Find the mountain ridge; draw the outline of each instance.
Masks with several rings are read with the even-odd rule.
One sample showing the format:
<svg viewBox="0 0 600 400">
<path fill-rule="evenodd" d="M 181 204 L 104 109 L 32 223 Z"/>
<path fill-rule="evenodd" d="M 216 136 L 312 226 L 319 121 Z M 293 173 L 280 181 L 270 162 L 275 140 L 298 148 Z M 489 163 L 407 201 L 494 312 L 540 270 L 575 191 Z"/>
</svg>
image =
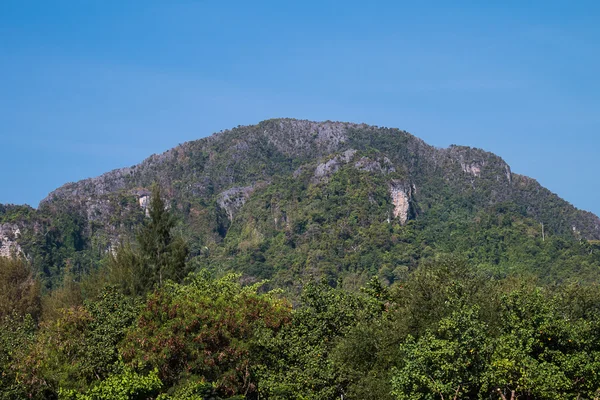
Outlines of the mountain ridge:
<svg viewBox="0 0 600 400">
<path fill-rule="evenodd" d="M 521 185 L 532 184 L 548 191 L 534 178 L 512 172 L 511 167 L 499 156 L 483 149 L 462 145 L 453 144 L 445 148 L 433 146 L 406 131 L 395 128 L 380 127 L 375 125 L 335 121 L 324 121 L 320 122 L 287 118 L 279 118 L 262 121 L 255 125 L 242 126 L 214 133 L 207 137 L 186 142 L 158 154 L 153 154 L 134 166 L 114 169 L 98 176 L 67 183 L 54 190 L 41 200 L 39 206 L 51 201 L 53 197 L 65 195 L 79 190 L 81 185 L 86 186 L 90 185 L 97 189 L 95 195 L 100 195 L 124 189 L 126 185 L 125 179 L 136 172 L 139 167 L 145 165 L 156 165 L 172 159 L 180 150 L 185 152 L 186 148 L 200 142 L 210 143 L 222 139 L 237 129 L 249 129 L 260 126 L 266 123 L 275 122 L 289 123 L 292 129 L 299 128 L 300 136 L 294 143 L 303 143 L 307 132 L 318 132 L 316 141 L 329 152 L 336 150 L 335 145 L 346 142 L 348 138 L 343 135 L 343 129 L 354 128 L 391 130 L 408 136 L 420 146 L 427 148 L 431 153 L 448 154 L 450 158 L 459 163 L 464 172 L 479 177 L 481 173 L 481 163 L 485 164 L 485 159 L 494 158 L 506 168 L 507 180 L 511 183 L 513 175 Z M 290 145 L 286 146 L 278 140 L 276 147 L 284 153 L 298 154 L 290 150 Z M 590 211 L 578 209 L 569 202 L 561 198 L 578 211 L 589 214 L 597 218 L 600 226 L 600 218 Z M 106 180 L 112 181 L 112 185 L 105 189 Z M 559 196 L 550 191 L 552 195 Z M 434 160 L 439 159 L 434 156 Z"/>
<path fill-rule="evenodd" d="M 326 238 L 323 229 L 337 236 L 343 249 L 330 254 L 327 263 L 333 263 L 338 271 L 346 270 L 352 250 L 371 245 L 367 236 L 358 245 L 342 244 L 355 239 L 361 229 L 388 229 L 380 224 L 410 226 L 418 236 L 428 231 L 427 238 L 417 240 L 412 254 L 396 261 L 412 265 L 428 255 L 431 244 L 440 251 L 454 251 L 447 237 L 457 230 L 485 229 L 477 225 L 482 215 L 510 215 L 514 226 L 529 226 L 524 232 L 533 242 L 555 234 L 571 241 L 600 240 L 600 219 L 592 213 L 580 210 L 542 186 L 534 179 L 514 173 L 501 157 L 481 149 L 455 145 L 438 149 L 404 130 L 352 123 L 327 121 L 321 122 L 283 118 L 268 120 L 219 132 L 207 137 L 183 143 L 160 154 L 154 154 L 134 166 L 113 170 L 99 176 L 65 184 L 50 193 L 36 209 L 16 208 L 0 213 L 0 222 L 9 222 L 19 229 L 19 234 L 12 234 L 14 245 L 42 265 L 49 276 L 73 263 L 81 265 L 100 259 L 127 237 L 143 222 L 152 183 L 160 186 L 169 206 L 180 218 L 179 230 L 192 244 L 192 256 L 202 265 L 207 250 L 222 263 L 233 257 L 233 264 L 247 262 L 268 266 L 248 274 L 269 277 L 286 268 L 285 263 L 300 263 L 298 271 L 309 271 L 308 261 L 317 248 L 316 237 Z M 280 252 L 297 252 L 297 260 L 280 260 L 275 248 Z M 288 243 L 285 248 L 279 248 L 278 239 Z M 436 233 L 435 224 L 446 227 Z M 253 251 L 258 261 L 248 258 Z M 48 232 L 56 235 L 50 242 Z"/>
</svg>

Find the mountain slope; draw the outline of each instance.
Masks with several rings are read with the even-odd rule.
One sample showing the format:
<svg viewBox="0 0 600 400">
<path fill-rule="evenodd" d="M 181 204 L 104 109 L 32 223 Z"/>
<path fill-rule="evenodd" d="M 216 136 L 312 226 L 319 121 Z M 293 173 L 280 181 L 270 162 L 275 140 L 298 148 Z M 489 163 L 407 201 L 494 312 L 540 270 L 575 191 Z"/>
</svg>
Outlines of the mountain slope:
<svg viewBox="0 0 600 400">
<path fill-rule="evenodd" d="M 442 252 L 460 253 L 485 267 L 496 270 L 525 270 L 562 279 L 568 268 L 562 259 L 568 255 L 569 263 L 578 262 L 586 277 L 592 276 L 598 263 L 592 240 L 600 240 L 600 218 L 577 209 L 538 184 L 535 180 L 514 173 L 501 158 L 485 151 L 459 146 L 437 149 L 404 131 L 360 124 L 275 119 L 218 133 L 204 139 L 184 143 L 162 154 L 152 156 L 136 166 L 112 171 L 99 177 L 65 185 L 49 194 L 36 210 L 19 207 L 0 208 L 4 248 L 27 253 L 37 268 L 53 282 L 67 267 L 81 272 L 91 268 L 143 220 L 151 183 L 158 182 L 180 220 L 180 232 L 190 240 L 194 265 L 243 270 L 249 277 L 270 277 L 280 284 L 293 284 L 298 277 L 312 274 L 328 276 L 332 280 L 341 279 L 352 287 L 352 280 L 363 281 L 368 274 L 377 274 L 391 281 L 423 259 Z M 558 245 L 559 251 L 547 248 Z"/>
</svg>

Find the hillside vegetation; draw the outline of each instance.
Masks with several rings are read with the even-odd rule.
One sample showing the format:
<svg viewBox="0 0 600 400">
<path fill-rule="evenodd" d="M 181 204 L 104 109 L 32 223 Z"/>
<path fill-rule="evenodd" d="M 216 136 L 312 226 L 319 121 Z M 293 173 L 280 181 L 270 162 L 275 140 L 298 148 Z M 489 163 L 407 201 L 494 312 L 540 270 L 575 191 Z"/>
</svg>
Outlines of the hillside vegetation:
<svg viewBox="0 0 600 400">
<path fill-rule="evenodd" d="M 404 131 L 356 124 L 279 119 L 225 131 L 148 158 L 141 164 L 61 187 L 44 199 L 38 209 L 10 204 L 0 208 L 0 399 L 491 399 L 591 399 L 600 397 L 600 349 L 597 338 L 600 331 L 600 220 L 591 213 L 581 212 L 531 179 L 512 172 L 503 159 L 485 151 L 465 147 L 435 148 Z"/>
</svg>

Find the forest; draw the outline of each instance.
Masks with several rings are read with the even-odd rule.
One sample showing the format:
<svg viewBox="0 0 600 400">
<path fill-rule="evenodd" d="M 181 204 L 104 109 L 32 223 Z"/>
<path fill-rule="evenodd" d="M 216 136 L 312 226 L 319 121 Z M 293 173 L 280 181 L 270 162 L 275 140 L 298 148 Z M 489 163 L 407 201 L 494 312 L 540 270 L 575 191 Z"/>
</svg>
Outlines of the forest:
<svg viewBox="0 0 600 400">
<path fill-rule="evenodd" d="M 306 216 L 309 225 L 316 220 L 325 232 L 329 223 L 355 225 L 351 234 L 343 229 L 328 237 L 317 231 L 310 251 L 319 251 L 321 268 L 294 274 L 266 269 L 270 263 L 248 241 L 247 232 L 235 231 L 215 259 L 197 252 L 178 228 L 176 213 L 165 203 L 158 186 L 154 185 L 147 215 L 131 240 L 125 240 L 84 274 L 66 265 L 58 283 L 48 286 L 39 270 L 25 257 L 0 258 L 0 399 L 183 399 L 513 399 L 600 399 L 600 291 L 597 284 L 598 242 L 554 236 L 540 238 L 537 223 L 520 215 L 518 209 L 500 204 L 470 220 L 435 209 L 407 226 L 360 224 L 370 210 L 357 208 L 353 215 L 337 215 L 327 204 L 337 204 L 335 180 L 347 188 L 362 176 L 341 174 L 331 183 L 329 196 L 321 193 L 320 207 Z M 290 249 L 309 245 L 298 237 L 309 228 L 301 224 L 288 232 L 275 233 L 259 250 L 293 267 L 297 257 Z M 336 252 L 354 246 L 364 247 L 359 258 L 345 251 L 345 275 L 327 267 Z M 232 267 L 224 268 L 229 254 Z M 255 201 L 265 205 L 264 196 Z M 530 266 L 509 268 L 505 265 Z"/>
</svg>

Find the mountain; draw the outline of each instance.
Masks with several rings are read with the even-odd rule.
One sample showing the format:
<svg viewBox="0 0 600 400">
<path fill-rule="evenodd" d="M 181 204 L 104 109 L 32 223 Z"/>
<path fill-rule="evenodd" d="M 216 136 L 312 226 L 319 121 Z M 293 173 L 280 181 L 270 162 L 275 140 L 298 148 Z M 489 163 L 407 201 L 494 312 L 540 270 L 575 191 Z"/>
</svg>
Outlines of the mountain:
<svg viewBox="0 0 600 400">
<path fill-rule="evenodd" d="M 510 166 L 495 154 L 459 145 L 440 150 L 403 130 L 351 123 L 274 119 L 251 126 L 241 126 L 195 141 L 187 142 L 132 167 L 115 170 L 98 177 L 64 185 L 48 195 L 36 209 L 24 206 L 0 206 L 0 255 L 23 251 L 51 288 L 65 271 L 83 273 L 97 267 L 104 256 L 133 234 L 143 219 L 152 184 L 156 181 L 179 220 L 178 232 L 190 242 L 192 266 L 242 271 L 248 279 L 271 278 L 277 285 L 294 286 L 302 277 L 321 276 L 350 288 L 360 286 L 373 273 L 391 283 L 424 259 L 443 253 L 455 253 L 494 273 L 531 272 L 548 279 L 595 279 L 599 266 L 600 219 L 591 213 L 580 211 L 530 178 L 512 172 Z"/>
</svg>

